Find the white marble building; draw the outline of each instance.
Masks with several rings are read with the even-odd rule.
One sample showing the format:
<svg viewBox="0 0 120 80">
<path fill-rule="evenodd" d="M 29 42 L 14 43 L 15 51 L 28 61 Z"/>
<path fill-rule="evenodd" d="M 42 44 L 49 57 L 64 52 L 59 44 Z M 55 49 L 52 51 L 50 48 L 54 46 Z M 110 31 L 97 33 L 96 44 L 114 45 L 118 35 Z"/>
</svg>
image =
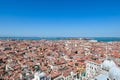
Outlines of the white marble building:
<svg viewBox="0 0 120 80">
<path fill-rule="evenodd" d="M 98 75 L 101 70 L 101 64 L 96 63 L 91 61 L 86 61 L 86 78 L 90 79 L 94 78 L 97 74 Z"/>
</svg>

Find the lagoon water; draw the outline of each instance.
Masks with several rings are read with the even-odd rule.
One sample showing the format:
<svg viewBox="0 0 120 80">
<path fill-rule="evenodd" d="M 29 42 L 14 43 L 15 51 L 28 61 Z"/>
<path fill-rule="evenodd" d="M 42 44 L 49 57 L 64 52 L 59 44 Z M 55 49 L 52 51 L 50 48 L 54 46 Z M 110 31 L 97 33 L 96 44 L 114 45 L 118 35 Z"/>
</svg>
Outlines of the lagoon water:
<svg viewBox="0 0 120 80">
<path fill-rule="evenodd" d="M 93 39 L 99 41 L 107 42 L 114 41 L 120 41 L 120 37 L 0 37 L 0 39 L 11 39 L 24 40 L 39 40 L 43 39 L 48 40 L 64 40 L 72 38 L 82 38 Z"/>
</svg>

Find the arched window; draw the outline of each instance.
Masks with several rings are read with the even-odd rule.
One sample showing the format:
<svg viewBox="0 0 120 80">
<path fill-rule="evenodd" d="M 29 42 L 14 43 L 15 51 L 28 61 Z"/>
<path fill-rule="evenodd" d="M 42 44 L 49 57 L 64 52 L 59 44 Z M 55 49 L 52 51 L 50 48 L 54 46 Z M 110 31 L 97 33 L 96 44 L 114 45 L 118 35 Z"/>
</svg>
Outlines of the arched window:
<svg viewBox="0 0 120 80">
<path fill-rule="evenodd" d="M 92 68 L 93 70 L 93 67 Z"/>
<path fill-rule="evenodd" d="M 109 80 L 109 78 L 106 79 Z"/>
</svg>

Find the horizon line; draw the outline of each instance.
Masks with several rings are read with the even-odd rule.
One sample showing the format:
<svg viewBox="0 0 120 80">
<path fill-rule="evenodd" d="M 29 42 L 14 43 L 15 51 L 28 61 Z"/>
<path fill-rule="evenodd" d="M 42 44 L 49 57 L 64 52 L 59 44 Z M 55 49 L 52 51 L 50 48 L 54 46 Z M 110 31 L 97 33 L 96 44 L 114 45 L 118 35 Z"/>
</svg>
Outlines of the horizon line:
<svg viewBox="0 0 120 80">
<path fill-rule="evenodd" d="M 23 38 L 21 37 L 32 38 L 32 37 L 39 38 L 100 38 L 98 37 L 107 38 L 120 38 L 120 36 L 113 36 L 115 37 L 111 36 L 102 36 L 104 37 L 100 36 L 95 36 L 91 37 L 83 36 L 85 37 L 81 36 L 82 37 L 78 36 L 79 37 L 75 36 L 43 36 L 45 37 L 41 36 L 0 36 L 0 37 L 11 38 L 15 37 L 19 37 Z"/>
</svg>

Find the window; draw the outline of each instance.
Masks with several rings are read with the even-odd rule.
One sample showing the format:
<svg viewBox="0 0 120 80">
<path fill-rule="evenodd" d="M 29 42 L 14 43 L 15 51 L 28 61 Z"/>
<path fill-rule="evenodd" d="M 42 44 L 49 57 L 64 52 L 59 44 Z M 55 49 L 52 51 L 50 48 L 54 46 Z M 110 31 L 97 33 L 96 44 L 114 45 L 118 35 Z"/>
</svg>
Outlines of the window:
<svg viewBox="0 0 120 80">
<path fill-rule="evenodd" d="M 74 78 L 76 78 L 76 75 L 74 75 Z"/>
<path fill-rule="evenodd" d="M 96 72 L 96 67 L 95 70 Z"/>
<path fill-rule="evenodd" d="M 109 80 L 109 78 L 106 79 Z"/>
<path fill-rule="evenodd" d="M 93 67 L 92 68 L 93 70 Z"/>
</svg>

